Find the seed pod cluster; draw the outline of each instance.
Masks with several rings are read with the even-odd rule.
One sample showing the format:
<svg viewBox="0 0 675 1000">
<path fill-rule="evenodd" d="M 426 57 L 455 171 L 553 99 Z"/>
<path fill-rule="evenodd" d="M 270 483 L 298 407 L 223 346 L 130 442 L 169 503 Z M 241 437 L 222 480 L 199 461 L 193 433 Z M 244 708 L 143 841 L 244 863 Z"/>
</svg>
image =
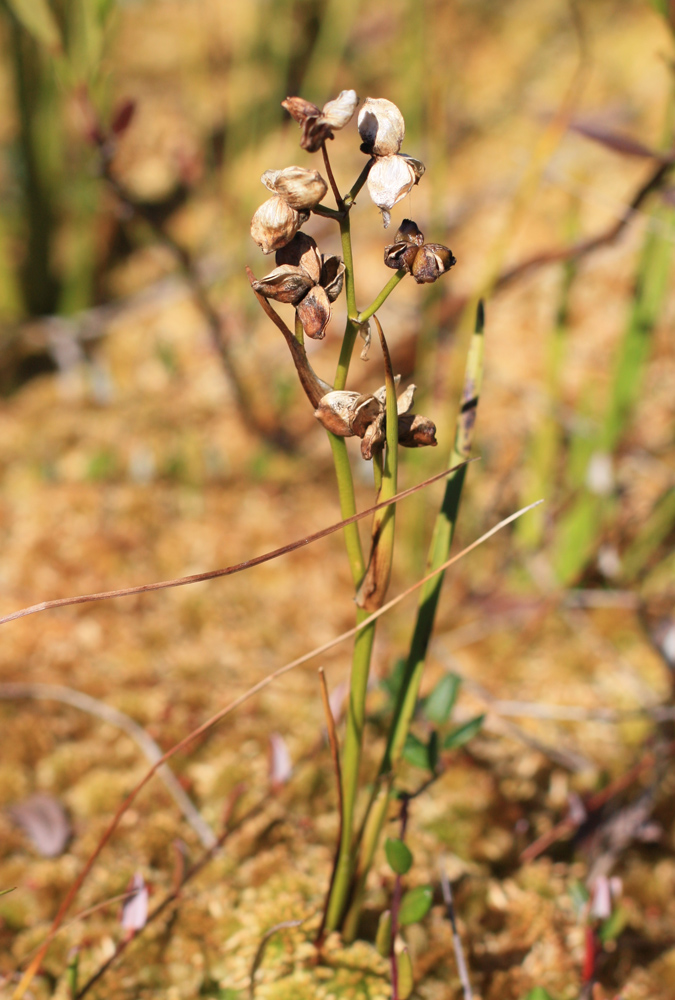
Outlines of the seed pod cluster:
<svg viewBox="0 0 675 1000">
<path fill-rule="evenodd" d="M 334 255 L 321 255 L 313 238 L 303 233 L 297 233 L 290 243 L 277 250 L 274 270 L 260 280 L 253 283 L 253 288 L 266 298 L 294 305 L 305 334 L 313 339 L 322 339 L 331 316 L 331 305 L 341 292 L 344 281 L 344 265 L 341 259 Z"/>
<path fill-rule="evenodd" d="M 314 416 L 329 430 L 339 437 L 359 437 L 361 441 L 361 454 L 364 459 L 370 460 L 375 452 L 383 447 L 386 437 L 386 388 L 383 386 L 372 394 L 362 394 L 352 391 L 332 391 L 321 397 Z M 423 416 L 409 412 L 413 404 L 415 385 L 410 385 L 397 399 L 399 443 L 406 447 L 419 447 L 437 444 L 434 424 Z"/>
<path fill-rule="evenodd" d="M 320 202 L 327 190 L 327 184 L 318 171 L 295 166 L 291 166 L 282 170 L 266 170 L 260 180 L 270 190 L 274 192 L 273 196 L 261 205 L 254 214 L 251 226 L 251 236 L 265 254 L 269 254 L 282 248 L 290 242 L 307 219 L 311 210 Z"/>
<path fill-rule="evenodd" d="M 396 269 L 402 268 L 412 275 L 417 283 L 429 283 L 435 281 L 456 263 L 455 257 L 447 247 L 439 244 L 425 244 L 423 234 L 412 220 L 405 219 L 396 235 L 394 243 L 385 247 L 384 254 L 384 261 L 387 266 Z"/>
</svg>

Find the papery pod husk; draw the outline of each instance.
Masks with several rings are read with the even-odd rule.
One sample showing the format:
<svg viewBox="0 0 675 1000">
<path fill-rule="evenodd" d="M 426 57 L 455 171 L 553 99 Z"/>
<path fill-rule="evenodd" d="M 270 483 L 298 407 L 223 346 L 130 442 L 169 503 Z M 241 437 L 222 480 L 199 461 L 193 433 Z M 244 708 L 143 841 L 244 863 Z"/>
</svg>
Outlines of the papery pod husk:
<svg viewBox="0 0 675 1000">
<path fill-rule="evenodd" d="M 375 942 L 375 946 L 379 954 L 383 957 L 388 958 L 391 950 L 392 934 L 391 910 L 386 910 L 381 913 L 378 923 Z"/>
<path fill-rule="evenodd" d="M 426 170 L 425 164 L 423 162 L 416 158 L 404 153 L 397 154 L 407 163 L 414 173 L 415 179 L 415 183 L 418 183 L 421 178 L 424 174 Z"/>
<path fill-rule="evenodd" d="M 405 242 L 397 242 L 393 244 L 386 246 L 384 250 L 384 262 L 386 266 L 396 270 L 403 268 L 410 274 L 419 246 Z"/>
<path fill-rule="evenodd" d="M 297 122 L 302 125 L 309 117 L 319 117 L 322 110 L 312 103 L 298 96 L 290 96 L 281 102 L 281 106 L 286 109 Z"/>
<path fill-rule="evenodd" d="M 385 427 L 385 414 L 383 409 L 380 414 L 369 424 L 362 439 L 361 446 L 361 453 L 364 460 L 368 461 L 372 460 L 374 452 L 383 446 L 386 438 Z"/>
<path fill-rule="evenodd" d="M 362 439 L 366 434 L 371 424 L 379 418 L 383 411 L 382 405 L 375 395 L 361 395 L 354 403 L 351 408 L 352 412 L 350 420 L 350 425 L 355 435 Z"/>
<path fill-rule="evenodd" d="M 329 300 L 331 303 L 336 300 L 343 288 L 345 271 L 345 266 L 340 257 L 333 255 L 322 256 L 322 264 L 319 282 L 325 289 Z"/>
<path fill-rule="evenodd" d="M 308 213 L 299 212 L 292 208 L 279 195 L 275 195 L 260 206 L 254 214 L 251 224 L 251 236 L 265 254 L 269 254 L 283 247 L 291 241 L 301 226 L 309 218 Z"/>
<path fill-rule="evenodd" d="M 395 237 L 395 242 L 405 242 L 419 246 L 423 245 L 424 241 L 424 235 L 414 221 L 409 219 L 404 219 Z M 407 156 L 406 159 L 412 159 Z M 414 161 L 418 163 L 421 161 Z"/>
<path fill-rule="evenodd" d="M 397 995 L 400 1000 L 408 1000 L 413 990 L 414 986 L 413 972 L 411 959 L 407 948 L 403 948 L 395 957 L 397 972 L 397 982 L 398 986 Z"/>
<path fill-rule="evenodd" d="M 314 284 L 311 278 L 303 268 L 285 264 L 278 267 L 260 280 L 253 283 L 253 289 L 267 298 L 284 303 L 298 304 Z"/>
<path fill-rule="evenodd" d="M 367 98 L 358 115 L 358 128 L 362 141 L 362 151 L 379 157 L 383 157 L 399 153 L 405 134 L 405 124 L 403 116 L 398 107 L 392 102 L 385 99 L 379 99 Z"/>
<path fill-rule="evenodd" d="M 321 112 L 321 117 L 324 123 L 332 129 L 338 130 L 343 128 L 351 119 L 358 104 L 358 96 L 354 90 L 350 89 L 341 91 L 338 97 L 326 103 Z"/>
<path fill-rule="evenodd" d="M 419 414 L 406 413 L 399 416 L 398 424 L 399 444 L 405 447 L 411 448 L 437 445 L 435 424 L 429 419 Z"/>
<path fill-rule="evenodd" d="M 329 186 L 318 171 L 296 166 L 291 166 L 282 170 L 266 170 L 261 179 L 266 187 L 283 198 L 290 206 L 298 211 L 305 211 L 313 208 L 323 199 Z"/>
<path fill-rule="evenodd" d="M 315 240 L 311 236 L 299 231 L 288 244 L 276 252 L 275 260 L 277 265 L 282 265 L 286 264 L 303 268 L 307 273 L 314 284 L 318 284 L 321 276 L 321 260 Z"/>
<path fill-rule="evenodd" d="M 367 183 L 369 193 L 372 200 L 382 212 L 384 227 L 388 228 L 390 221 L 390 209 L 407 195 L 418 180 L 412 167 L 404 157 L 397 155 L 391 155 L 377 159 L 369 173 Z"/>
<path fill-rule="evenodd" d="M 317 406 L 314 415 L 327 430 L 340 437 L 350 437 L 355 435 L 351 425 L 353 418 L 353 406 L 360 397 L 360 393 L 344 390 L 333 390 L 322 397 Z"/>
<path fill-rule="evenodd" d="M 457 262 L 449 248 L 436 244 L 426 244 L 418 250 L 414 260 L 411 273 L 417 283 L 432 283 L 445 273 Z"/>
<path fill-rule="evenodd" d="M 308 292 L 302 300 L 297 305 L 297 315 L 302 325 L 304 333 L 312 339 L 322 339 L 325 335 L 325 329 L 330 320 L 332 314 L 331 305 L 325 289 L 319 285 L 315 285 Z"/>
<path fill-rule="evenodd" d="M 383 409 L 386 405 L 386 384 L 374 391 L 373 395 L 381 402 Z M 396 389 L 399 386 L 401 381 L 401 375 L 397 374 L 394 378 L 394 385 Z"/>
</svg>

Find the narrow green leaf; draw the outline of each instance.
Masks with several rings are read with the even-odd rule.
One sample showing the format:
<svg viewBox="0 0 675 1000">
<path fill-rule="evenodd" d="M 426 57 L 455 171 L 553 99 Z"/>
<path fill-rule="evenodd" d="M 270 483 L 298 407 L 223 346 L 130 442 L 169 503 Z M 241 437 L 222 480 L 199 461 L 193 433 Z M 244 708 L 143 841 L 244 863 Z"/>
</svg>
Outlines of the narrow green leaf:
<svg viewBox="0 0 675 1000">
<path fill-rule="evenodd" d="M 13 891 L 15 891 L 16 887 L 12 887 L 6 889 L 0 890 L 0 896 L 4 895 Z"/>
<path fill-rule="evenodd" d="M 29 33 L 41 44 L 54 51 L 60 51 L 62 47 L 61 33 L 58 24 L 51 8 L 46 0 L 7 0 L 7 4 L 16 18 Z"/>
<path fill-rule="evenodd" d="M 398 917 L 398 921 L 400 925 L 405 925 L 418 922 L 424 918 L 428 912 L 431 906 L 433 898 L 433 891 L 432 887 L 427 885 L 418 887 L 410 890 L 403 895 L 400 906 Z"/>
<path fill-rule="evenodd" d="M 445 738 L 443 746 L 445 750 L 450 750 L 455 749 L 465 744 L 475 736 L 480 731 L 486 715 L 481 714 L 456 729 Z"/>
<path fill-rule="evenodd" d="M 385 689 L 392 699 L 396 698 L 400 690 L 406 665 L 405 659 L 399 658 L 395 662 L 390 674 L 381 680 L 381 686 Z"/>
<path fill-rule="evenodd" d="M 554 1000 L 551 996 L 543 987 L 537 986 L 526 995 L 522 1000 Z"/>
<path fill-rule="evenodd" d="M 412 963 L 407 948 L 404 948 L 396 957 L 397 981 L 397 995 L 400 1000 L 406 1000 L 411 995 L 414 985 Z"/>
<path fill-rule="evenodd" d="M 379 919 L 375 943 L 378 953 L 386 958 L 390 955 L 392 938 L 391 910 L 384 910 Z"/>
<path fill-rule="evenodd" d="M 443 676 L 424 702 L 424 713 L 430 721 L 441 724 L 447 721 L 454 706 L 461 684 L 461 679 L 457 674 L 450 673 Z"/>
<path fill-rule="evenodd" d="M 426 770 L 431 770 L 428 747 L 418 738 L 411 733 L 407 734 L 402 756 L 410 764 L 416 767 Z"/>
<path fill-rule="evenodd" d="M 406 734 L 415 710 L 426 656 L 433 629 L 437 607 L 443 582 L 443 574 L 439 574 L 421 588 L 417 616 L 401 690 L 395 709 L 395 716 L 380 772 L 387 773 L 395 766 L 404 747 Z M 475 329 L 468 352 L 462 396 L 457 418 L 454 444 L 450 456 L 450 467 L 465 462 L 470 456 L 483 375 L 484 335 L 484 311 L 482 300 L 477 309 Z M 436 519 L 427 559 L 427 572 L 431 572 L 447 560 L 454 534 L 467 467 L 464 465 L 448 476 L 442 506 Z"/>
<path fill-rule="evenodd" d="M 394 872 L 398 875 L 404 875 L 409 871 L 413 860 L 413 856 L 410 850 L 407 846 L 401 839 L 387 838 L 385 845 L 385 851 L 388 863 Z"/>
</svg>

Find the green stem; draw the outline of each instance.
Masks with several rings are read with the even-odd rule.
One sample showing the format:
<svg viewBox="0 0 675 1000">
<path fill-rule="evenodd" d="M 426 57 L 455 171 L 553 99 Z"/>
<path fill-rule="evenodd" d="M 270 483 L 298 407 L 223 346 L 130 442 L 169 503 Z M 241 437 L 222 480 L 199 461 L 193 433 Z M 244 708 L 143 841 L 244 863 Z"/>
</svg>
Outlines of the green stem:
<svg viewBox="0 0 675 1000">
<path fill-rule="evenodd" d="M 354 345 L 358 334 L 359 326 L 354 318 L 357 314 L 350 223 L 349 215 L 345 215 L 340 220 L 340 229 L 342 245 L 343 259 L 345 267 L 345 291 L 348 317 L 340 353 L 334 384 L 334 389 L 341 390 L 345 388 Z"/>
<path fill-rule="evenodd" d="M 346 208 L 350 208 L 354 202 L 358 194 L 366 182 L 370 171 L 375 162 L 375 158 L 371 158 L 366 164 L 353 186 L 343 200 L 343 203 Z"/>
<path fill-rule="evenodd" d="M 351 904 L 344 923 L 343 935 L 347 941 L 355 935 L 368 872 L 387 812 L 386 805 L 391 793 L 393 775 L 399 762 L 416 705 L 427 651 L 433 627 L 444 574 L 440 573 L 425 584 L 421 591 L 417 617 L 406 665 L 385 751 L 379 770 L 379 778 L 369 802 L 354 846 L 359 848 L 358 866 L 351 896 Z M 463 392 L 456 427 L 455 439 L 450 459 L 450 467 L 466 460 L 470 454 L 483 371 L 484 319 L 482 300 L 478 307 L 475 330 L 467 359 Z M 467 466 L 463 466 L 448 477 L 443 502 L 436 521 L 428 556 L 426 573 L 432 572 L 447 560 L 454 532 Z M 383 803 L 382 786 L 388 790 Z"/>
<path fill-rule="evenodd" d="M 403 268 L 399 268 L 367 309 L 357 315 L 356 320 L 358 324 L 362 324 L 375 314 L 394 289 L 406 275 L 408 272 Z"/>
<path fill-rule="evenodd" d="M 332 451 L 338 486 L 338 491 L 342 518 L 347 519 L 356 513 L 356 506 L 352 475 L 345 438 L 339 437 L 328 431 L 328 436 Z M 365 565 L 357 523 L 353 523 L 343 528 L 344 535 L 350 567 L 355 588 L 359 585 L 365 571 Z"/>
<path fill-rule="evenodd" d="M 321 216 L 334 219 L 339 221 L 344 218 L 344 211 L 333 209 L 320 203 L 310 210 L 314 213 Z"/>
</svg>

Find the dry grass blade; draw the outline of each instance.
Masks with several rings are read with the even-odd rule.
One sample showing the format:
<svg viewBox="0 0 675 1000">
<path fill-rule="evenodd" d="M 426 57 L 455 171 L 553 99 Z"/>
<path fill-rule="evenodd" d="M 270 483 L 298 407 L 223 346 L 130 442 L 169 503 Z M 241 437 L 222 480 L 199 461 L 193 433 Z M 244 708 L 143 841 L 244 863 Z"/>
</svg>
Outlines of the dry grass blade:
<svg viewBox="0 0 675 1000">
<path fill-rule="evenodd" d="M 13 1000 L 22 1000 L 44 958 L 51 940 L 61 924 L 73 901 L 102 851 L 116 830 L 122 817 L 161 766 L 233 712 L 257 693 L 288 672 L 331 649 L 360 632 L 416 591 L 436 575 L 444 571 L 512 522 L 543 502 L 539 500 L 517 511 L 500 522 L 468 546 L 384 605 L 359 623 L 331 640 L 279 668 L 216 713 L 167 751 L 160 760 L 153 766 L 120 805 L 96 848 L 66 895 L 55 917 L 47 938 L 25 972 L 13 995 Z"/>
<path fill-rule="evenodd" d="M 145 730 L 126 714 L 82 692 L 60 685 L 21 683 L 0 683 L 0 699 L 19 699 L 23 698 L 59 701 L 95 716 L 112 725 L 123 730 L 138 746 L 152 765 L 162 757 L 161 749 Z M 177 805 L 205 848 L 211 848 L 216 841 L 215 834 L 200 814 L 174 774 L 167 766 L 162 766 L 158 773 Z"/>
<path fill-rule="evenodd" d="M 459 469 L 459 464 L 434 476 L 346 519 L 333 524 L 315 533 L 246 561 L 223 568 L 183 577 L 114 590 L 46 601 L 18 610 L 0 618 L 0 625 L 43 611 L 69 606 L 129 596 L 198 583 L 231 575 L 262 564 L 315 542 L 388 506 L 449 475 Z"/>
<path fill-rule="evenodd" d="M 255 975 L 262 961 L 268 943 L 275 934 L 282 930 L 295 928 L 301 925 L 305 921 L 298 919 L 294 919 L 281 922 L 275 925 L 264 934 L 261 940 L 253 960 L 250 975 L 249 996 L 250 1000 L 253 1000 L 255 993 Z"/>
</svg>

